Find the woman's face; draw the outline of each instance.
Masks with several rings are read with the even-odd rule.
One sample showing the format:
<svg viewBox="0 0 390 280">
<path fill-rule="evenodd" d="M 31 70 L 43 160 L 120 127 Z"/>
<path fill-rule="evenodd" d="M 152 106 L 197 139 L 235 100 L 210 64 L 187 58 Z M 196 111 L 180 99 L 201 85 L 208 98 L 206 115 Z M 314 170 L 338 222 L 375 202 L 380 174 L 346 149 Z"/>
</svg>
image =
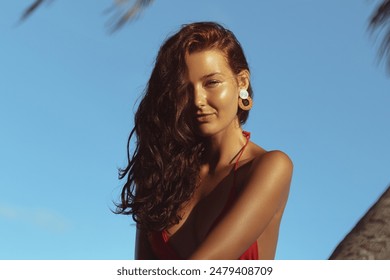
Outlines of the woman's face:
<svg viewBox="0 0 390 280">
<path fill-rule="evenodd" d="M 229 128 L 234 125 L 238 124 L 237 114 L 239 91 L 241 88 L 247 89 L 247 85 L 240 83 L 240 89 L 238 80 L 242 80 L 241 74 L 237 76 L 233 73 L 222 52 L 218 50 L 207 50 L 188 54 L 186 56 L 186 62 L 188 73 L 187 77 L 193 96 L 195 116 L 194 117 L 199 133 L 203 136 L 211 136 Z M 248 71 L 243 71 L 245 76 Z M 248 82 L 248 75 L 246 79 Z"/>
</svg>

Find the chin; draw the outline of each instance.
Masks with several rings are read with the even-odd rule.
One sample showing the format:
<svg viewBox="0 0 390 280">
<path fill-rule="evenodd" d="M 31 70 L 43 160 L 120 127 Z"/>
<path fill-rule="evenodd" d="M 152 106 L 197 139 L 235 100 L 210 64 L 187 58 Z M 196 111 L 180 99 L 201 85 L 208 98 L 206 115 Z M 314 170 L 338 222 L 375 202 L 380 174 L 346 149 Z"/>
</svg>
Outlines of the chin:
<svg viewBox="0 0 390 280">
<path fill-rule="evenodd" d="M 215 135 L 221 132 L 224 129 L 213 127 L 208 126 L 210 125 L 200 125 L 197 130 L 197 134 L 202 137 L 210 137 Z"/>
<path fill-rule="evenodd" d="M 208 128 L 204 127 L 198 127 L 197 131 L 196 131 L 199 136 L 204 137 L 208 137 L 212 136 L 216 134 L 216 131 L 213 129 Z"/>
</svg>

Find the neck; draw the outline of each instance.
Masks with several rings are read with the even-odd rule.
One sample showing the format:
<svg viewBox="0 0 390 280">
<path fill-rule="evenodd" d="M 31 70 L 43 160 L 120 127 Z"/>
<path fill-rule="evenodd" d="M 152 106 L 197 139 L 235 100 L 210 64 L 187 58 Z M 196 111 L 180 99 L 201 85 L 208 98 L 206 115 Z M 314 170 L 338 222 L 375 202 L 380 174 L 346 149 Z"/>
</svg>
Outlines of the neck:
<svg viewBox="0 0 390 280">
<path fill-rule="evenodd" d="M 206 148 L 204 162 L 209 167 L 209 171 L 212 172 L 221 167 L 227 166 L 233 163 L 237 156 L 240 151 L 247 141 L 242 132 L 241 126 L 237 125 L 224 130 L 208 138 L 206 144 Z"/>
</svg>

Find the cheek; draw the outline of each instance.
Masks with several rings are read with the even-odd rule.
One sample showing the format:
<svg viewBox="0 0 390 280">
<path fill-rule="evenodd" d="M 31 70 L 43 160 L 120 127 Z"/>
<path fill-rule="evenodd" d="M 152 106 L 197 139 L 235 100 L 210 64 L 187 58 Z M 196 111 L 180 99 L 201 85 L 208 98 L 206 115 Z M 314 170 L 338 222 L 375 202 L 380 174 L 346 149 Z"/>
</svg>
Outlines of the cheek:
<svg viewBox="0 0 390 280">
<path fill-rule="evenodd" d="M 235 88 L 231 87 L 226 87 L 220 91 L 218 95 L 215 95 L 215 101 L 218 102 L 220 108 L 223 109 L 228 109 L 232 110 L 237 108 L 238 104 L 238 92 L 237 94 Z"/>
<path fill-rule="evenodd" d="M 234 87 L 230 86 L 231 87 L 225 87 L 221 88 L 216 92 L 212 93 L 210 97 L 210 101 L 216 106 L 221 108 L 234 106 L 234 105 L 238 106 L 238 95 L 237 91 Z"/>
</svg>

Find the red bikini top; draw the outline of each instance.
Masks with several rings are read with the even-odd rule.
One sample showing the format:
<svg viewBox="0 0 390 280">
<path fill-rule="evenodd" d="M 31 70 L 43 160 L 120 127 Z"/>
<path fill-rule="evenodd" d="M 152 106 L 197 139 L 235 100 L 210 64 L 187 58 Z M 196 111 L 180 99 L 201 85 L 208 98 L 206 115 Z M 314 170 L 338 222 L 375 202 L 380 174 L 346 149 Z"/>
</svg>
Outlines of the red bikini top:
<svg viewBox="0 0 390 280">
<path fill-rule="evenodd" d="M 169 238 L 167 233 L 164 229 L 163 231 L 156 231 L 151 233 L 149 237 L 149 241 L 151 245 L 152 249 L 154 253 L 158 259 L 175 260 L 182 259 L 170 245 L 169 242 Z M 225 206 L 218 217 L 214 222 L 210 230 L 218 224 L 218 223 L 230 209 L 236 196 L 237 189 L 236 180 L 236 172 L 240 158 L 249 142 L 250 136 L 250 132 L 243 131 L 243 134 L 247 139 L 245 144 L 241 150 L 235 163 L 234 169 L 233 182 L 233 187 L 229 194 L 228 200 Z M 241 260 L 258 260 L 258 249 L 257 240 L 238 258 Z"/>
</svg>

